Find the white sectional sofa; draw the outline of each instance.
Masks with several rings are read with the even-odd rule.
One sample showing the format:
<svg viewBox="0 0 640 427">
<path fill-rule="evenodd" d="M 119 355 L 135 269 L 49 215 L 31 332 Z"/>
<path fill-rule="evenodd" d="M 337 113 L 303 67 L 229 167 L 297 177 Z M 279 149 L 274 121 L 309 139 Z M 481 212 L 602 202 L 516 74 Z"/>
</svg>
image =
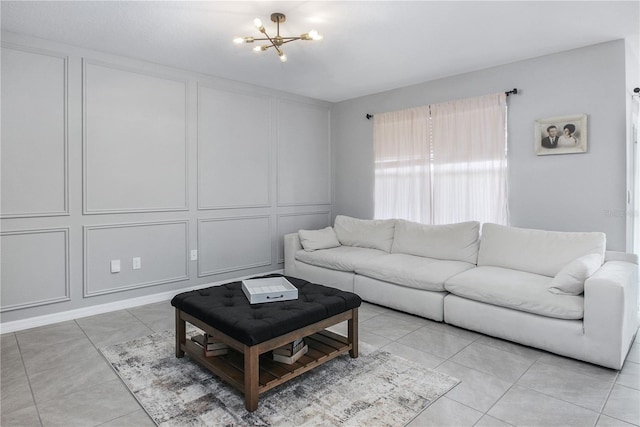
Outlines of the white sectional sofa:
<svg viewBox="0 0 640 427">
<path fill-rule="evenodd" d="M 485 223 L 481 234 L 478 221 L 444 225 L 425 225 L 402 220 L 364 220 L 338 215 L 333 226 L 320 230 L 302 230 L 284 237 L 285 274 L 357 293 L 363 300 L 563 355 L 615 369 L 621 368 L 638 328 L 638 259 L 635 255 L 605 250 L 607 240 L 602 232 L 559 232 L 508 227 Z"/>
</svg>

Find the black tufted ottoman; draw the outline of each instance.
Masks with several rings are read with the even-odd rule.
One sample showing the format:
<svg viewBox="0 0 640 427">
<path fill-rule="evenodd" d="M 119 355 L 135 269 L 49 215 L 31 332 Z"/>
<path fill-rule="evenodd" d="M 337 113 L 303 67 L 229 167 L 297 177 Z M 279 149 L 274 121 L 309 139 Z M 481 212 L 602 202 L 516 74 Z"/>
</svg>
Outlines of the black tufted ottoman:
<svg viewBox="0 0 640 427">
<path fill-rule="evenodd" d="M 362 301 L 356 294 L 312 283 L 292 277 L 286 277 L 298 290 L 298 299 L 294 300 L 250 305 L 242 290 L 241 281 L 183 293 L 175 296 L 170 303 L 176 308 L 176 357 L 183 357 L 185 353 L 206 367 L 219 377 L 244 393 L 246 410 L 255 411 L 258 405 L 258 395 L 338 356 L 347 352 L 355 359 L 358 355 L 358 308 Z M 186 338 L 186 321 L 227 344 L 230 348 L 228 354 L 221 356 L 205 357 L 201 348 Z M 292 365 L 274 362 L 267 352 L 303 337 L 309 347 L 309 352 Z M 341 336 L 324 329 L 344 321 L 348 321 L 348 337 Z M 275 277 L 279 275 L 264 276 Z"/>
</svg>

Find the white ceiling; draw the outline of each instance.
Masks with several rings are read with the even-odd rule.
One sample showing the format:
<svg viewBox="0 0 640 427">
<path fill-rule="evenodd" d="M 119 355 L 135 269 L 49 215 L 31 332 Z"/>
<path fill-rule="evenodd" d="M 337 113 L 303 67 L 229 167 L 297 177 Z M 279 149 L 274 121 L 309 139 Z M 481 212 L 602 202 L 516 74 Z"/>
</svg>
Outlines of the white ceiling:
<svg viewBox="0 0 640 427">
<path fill-rule="evenodd" d="M 616 39 L 630 38 L 636 47 L 640 25 L 640 1 L 630 1 L 287 1 L 3 1 L 1 7 L 1 25 L 4 30 L 240 81 L 334 102 L 448 76 Z M 275 32 L 275 25 L 268 19 L 272 12 L 286 13 L 287 20 L 281 27 L 281 35 L 298 35 L 314 28 L 326 37 L 321 42 L 299 41 L 283 46 L 289 61 L 282 64 L 272 50 L 258 54 L 252 52 L 250 45 L 233 45 L 233 36 L 261 36 L 252 24 L 254 17 L 261 17 L 268 32 Z"/>
</svg>

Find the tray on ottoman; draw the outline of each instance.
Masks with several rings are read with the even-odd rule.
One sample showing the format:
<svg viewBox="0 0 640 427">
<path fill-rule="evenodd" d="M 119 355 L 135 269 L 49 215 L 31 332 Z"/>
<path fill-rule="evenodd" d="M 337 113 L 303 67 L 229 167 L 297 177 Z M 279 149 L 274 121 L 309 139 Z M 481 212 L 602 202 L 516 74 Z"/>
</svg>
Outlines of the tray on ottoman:
<svg viewBox="0 0 640 427">
<path fill-rule="evenodd" d="M 251 304 L 280 301 L 293 300 L 298 298 L 298 289 L 294 286 L 284 277 L 270 277 L 266 278 L 248 279 L 242 281 L 242 289 L 245 295 Z"/>
<path fill-rule="evenodd" d="M 244 393 L 246 410 L 253 411 L 257 409 L 260 394 L 340 355 L 348 352 L 354 358 L 358 356 L 358 308 L 362 301 L 357 295 L 291 277 L 286 278 L 298 289 L 299 297 L 295 300 L 250 305 L 242 290 L 241 282 L 237 282 L 179 294 L 170 302 L 176 309 L 176 357 L 183 357 L 185 353 L 206 367 L 220 378 Z M 230 346 L 228 354 L 222 356 L 206 357 L 197 345 L 186 339 L 186 321 Z M 309 352 L 290 365 L 275 362 L 267 357 L 270 351 L 299 339 L 304 338 L 309 347 Z M 324 330 L 343 321 L 348 321 L 348 333 L 346 337 Z"/>
</svg>

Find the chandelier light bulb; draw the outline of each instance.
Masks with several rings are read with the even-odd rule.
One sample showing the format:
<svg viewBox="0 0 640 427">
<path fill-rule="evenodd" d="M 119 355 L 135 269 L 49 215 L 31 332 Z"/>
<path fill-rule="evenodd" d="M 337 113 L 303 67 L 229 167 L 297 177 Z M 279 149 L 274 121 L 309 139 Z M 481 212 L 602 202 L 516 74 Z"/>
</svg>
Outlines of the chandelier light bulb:
<svg viewBox="0 0 640 427">
<path fill-rule="evenodd" d="M 261 52 L 267 49 L 266 48 L 265 46 L 255 46 L 253 49 L 254 52 Z"/>
<path fill-rule="evenodd" d="M 259 18 L 255 18 L 253 22 L 256 27 L 259 28 L 263 26 L 262 22 Z"/>
<path fill-rule="evenodd" d="M 280 53 L 279 55 L 280 59 L 280 61 L 284 63 L 285 62 L 287 61 L 287 57 L 284 53 Z"/>
<path fill-rule="evenodd" d="M 233 39 L 233 42 L 236 44 L 241 44 L 245 42 L 245 38 L 241 37 L 237 37 Z"/>
<path fill-rule="evenodd" d="M 320 40 L 324 37 L 315 30 L 311 30 L 310 32 L 309 30 L 308 36 L 313 40 Z"/>
</svg>

